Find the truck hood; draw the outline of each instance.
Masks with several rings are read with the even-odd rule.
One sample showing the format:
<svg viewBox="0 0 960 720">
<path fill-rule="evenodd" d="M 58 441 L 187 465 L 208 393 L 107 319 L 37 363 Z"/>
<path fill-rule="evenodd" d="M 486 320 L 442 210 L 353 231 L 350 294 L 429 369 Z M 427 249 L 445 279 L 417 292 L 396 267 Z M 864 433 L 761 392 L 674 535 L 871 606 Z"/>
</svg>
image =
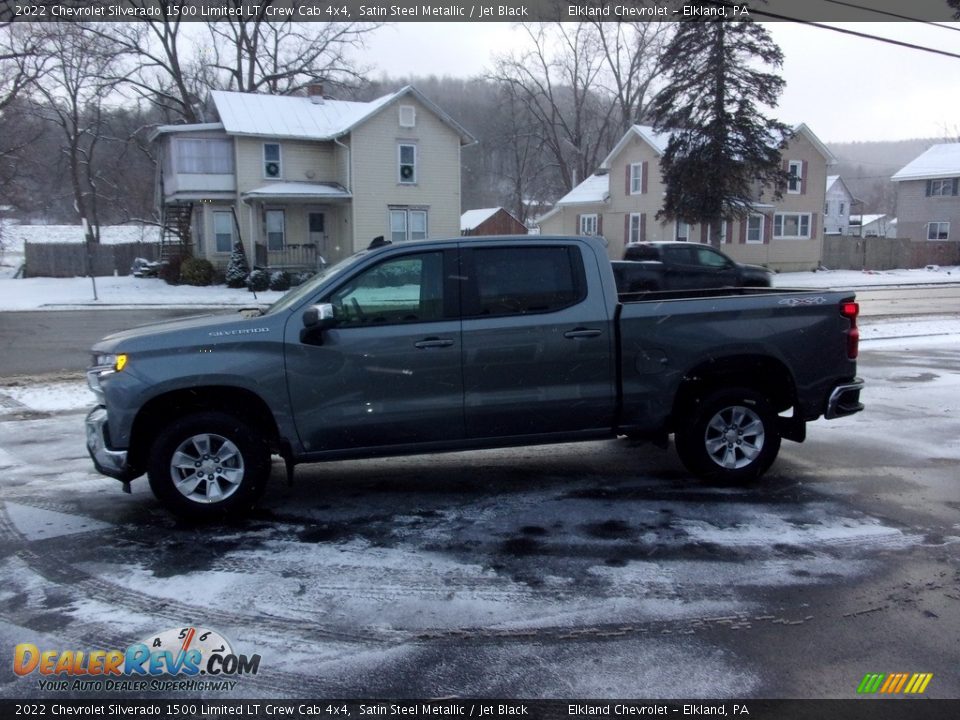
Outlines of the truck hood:
<svg viewBox="0 0 960 720">
<path fill-rule="evenodd" d="M 108 335 L 95 344 L 92 349 L 94 353 L 130 352 L 143 349 L 154 350 L 200 342 L 214 343 L 217 339 L 242 337 L 271 331 L 276 324 L 276 318 L 268 316 L 247 317 L 238 312 L 234 313 L 194 316 L 144 325 Z"/>
</svg>

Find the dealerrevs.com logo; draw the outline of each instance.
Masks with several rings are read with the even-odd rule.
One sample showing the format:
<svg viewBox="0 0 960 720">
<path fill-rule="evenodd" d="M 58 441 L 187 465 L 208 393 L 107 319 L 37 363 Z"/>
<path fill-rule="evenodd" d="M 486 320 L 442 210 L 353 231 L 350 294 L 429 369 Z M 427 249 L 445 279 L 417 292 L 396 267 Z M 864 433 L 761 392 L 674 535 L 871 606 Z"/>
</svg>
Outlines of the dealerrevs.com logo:
<svg viewBox="0 0 960 720">
<path fill-rule="evenodd" d="M 229 641 L 215 630 L 191 626 L 166 630 L 122 649 L 63 650 L 42 649 L 33 643 L 20 643 L 14 649 L 13 668 L 16 675 L 22 677 L 38 677 L 39 689 L 47 691 L 165 691 L 232 690 L 238 683 L 237 677 L 257 674 L 261 658 L 260 654 L 246 655 L 235 653 Z"/>
</svg>

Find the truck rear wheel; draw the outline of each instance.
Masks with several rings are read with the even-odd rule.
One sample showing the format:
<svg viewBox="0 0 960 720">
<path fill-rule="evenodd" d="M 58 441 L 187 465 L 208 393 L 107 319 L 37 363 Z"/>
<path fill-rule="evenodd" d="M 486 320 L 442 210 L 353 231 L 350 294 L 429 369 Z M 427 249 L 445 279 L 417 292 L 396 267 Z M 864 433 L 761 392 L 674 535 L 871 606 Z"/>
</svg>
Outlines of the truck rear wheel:
<svg viewBox="0 0 960 720">
<path fill-rule="evenodd" d="M 693 473 L 706 480 L 723 484 L 743 484 L 757 479 L 769 468 L 778 454 L 781 442 L 776 415 L 767 399 L 759 393 L 744 388 L 716 391 L 704 399 L 687 422 L 676 433 L 675 440 L 677 451 L 684 465 Z"/>
<path fill-rule="evenodd" d="M 197 412 L 174 421 L 158 435 L 151 448 L 148 459 L 148 476 L 151 489 L 160 502 L 174 514 L 196 520 L 213 519 L 243 514 L 252 507 L 265 489 L 270 472 L 270 452 L 268 446 L 248 424 L 228 414 L 217 412 Z"/>
</svg>

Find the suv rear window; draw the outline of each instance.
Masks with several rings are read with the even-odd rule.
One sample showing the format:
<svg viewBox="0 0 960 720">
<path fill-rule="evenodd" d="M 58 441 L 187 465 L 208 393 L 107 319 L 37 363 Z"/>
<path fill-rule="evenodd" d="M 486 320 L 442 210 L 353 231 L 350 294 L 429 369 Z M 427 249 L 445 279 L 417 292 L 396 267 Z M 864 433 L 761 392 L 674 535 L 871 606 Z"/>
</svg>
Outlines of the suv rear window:
<svg viewBox="0 0 960 720">
<path fill-rule="evenodd" d="M 657 251 L 654 247 L 646 245 L 633 245 L 626 248 L 624 259 L 632 261 L 655 261 L 660 259 Z"/>
</svg>

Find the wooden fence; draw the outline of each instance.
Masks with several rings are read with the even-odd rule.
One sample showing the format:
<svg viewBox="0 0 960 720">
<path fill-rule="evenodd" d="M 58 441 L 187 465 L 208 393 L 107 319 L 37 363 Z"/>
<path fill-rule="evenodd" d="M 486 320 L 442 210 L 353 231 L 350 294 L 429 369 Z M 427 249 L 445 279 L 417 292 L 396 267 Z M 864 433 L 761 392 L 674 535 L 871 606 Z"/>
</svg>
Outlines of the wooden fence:
<svg viewBox="0 0 960 720">
<path fill-rule="evenodd" d="M 82 243 L 28 243 L 24 243 L 24 277 L 66 277 L 85 276 L 87 272 L 86 245 Z M 133 242 L 116 244 L 90 244 L 90 261 L 94 276 L 129 275 L 134 258 L 142 257 L 148 260 L 158 260 L 160 244 L 148 242 Z"/>
<path fill-rule="evenodd" d="M 920 268 L 930 265 L 952 266 L 960 264 L 960 241 L 916 241 L 904 238 L 862 237 L 845 235 L 827 235 L 824 239 L 822 262 L 829 269 L 886 270 L 901 268 Z"/>
</svg>

